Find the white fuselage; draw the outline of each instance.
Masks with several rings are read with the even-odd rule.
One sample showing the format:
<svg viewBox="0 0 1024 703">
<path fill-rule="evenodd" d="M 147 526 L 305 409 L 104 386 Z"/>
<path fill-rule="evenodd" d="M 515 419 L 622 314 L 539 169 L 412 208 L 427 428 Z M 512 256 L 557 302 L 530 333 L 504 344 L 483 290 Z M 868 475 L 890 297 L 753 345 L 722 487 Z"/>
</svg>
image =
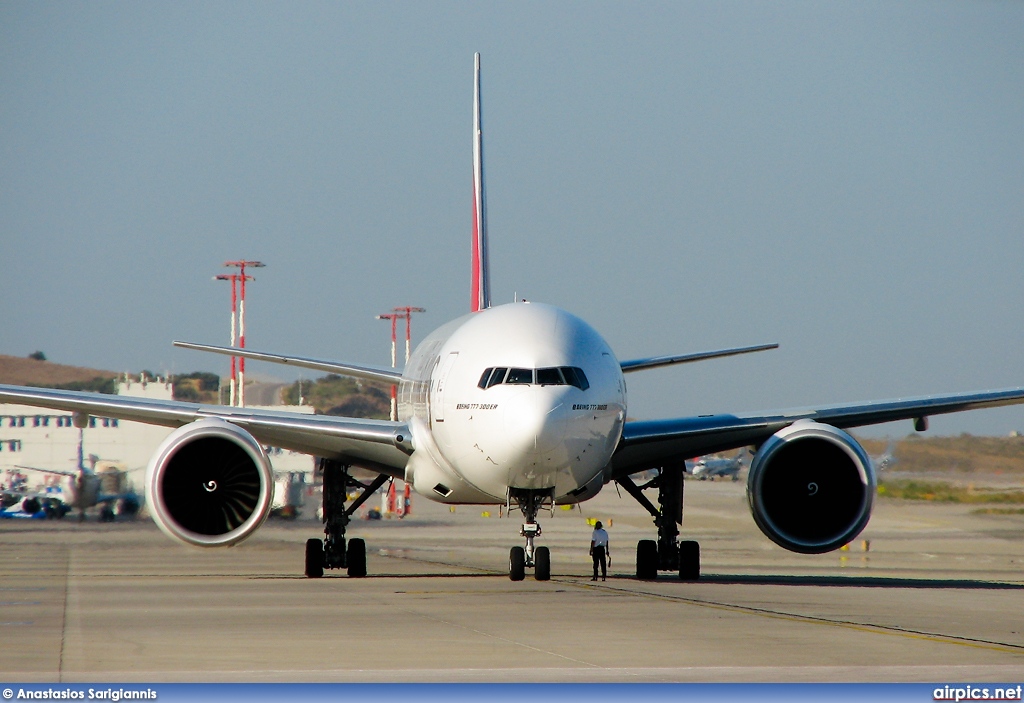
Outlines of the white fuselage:
<svg viewBox="0 0 1024 703">
<path fill-rule="evenodd" d="M 510 489 L 549 491 L 555 502 L 570 503 L 593 497 L 605 482 L 604 472 L 620 438 L 626 411 L 625 385 L 620 365 L 606 342 L 586 322 L 558 308 L 542 304 L 516 303 L 483 310 L 448 323 L 424 339 L 411 358 L 400 387 L 399 418 L 411 424 L 414 448 L 405 476 L 418 492 L 441 502 L 505 503 Z"/>
</svg>

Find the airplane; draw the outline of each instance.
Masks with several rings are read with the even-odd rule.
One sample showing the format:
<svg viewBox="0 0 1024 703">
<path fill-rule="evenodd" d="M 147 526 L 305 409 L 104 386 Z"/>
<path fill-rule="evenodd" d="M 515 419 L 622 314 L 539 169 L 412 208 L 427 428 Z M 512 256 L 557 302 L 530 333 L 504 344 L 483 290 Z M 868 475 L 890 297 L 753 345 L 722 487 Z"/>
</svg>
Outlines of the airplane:
<svg viewBox="0 0 1024 703">
<path fill-rule="evenodd" d="M 147 499 L 155 522 L 173 540 L 204 547 L 233 545 L 252 535 L 268 517 L 274 492 L 273 471 L 263 444 L 316 455 L 323 472 L 324 539 L 306 540 L 305 575 L 315 579 L 331 569 L 346 569 L 350 578 L 366 576 L 365 540 L 346 538 L 346 528 L 357 508 L 388 480 L 400 477 L 418 494 L 438 502 L 500 505 L 523 514 L 519 535 L 526 541 L 509 549 L 509 578 L 521 582 L 529 567 L 541 582 L 552 577 L 549 547 L 538 545 L 540 511 L 589 500 L 614 481 L 652 515 L 658 537 L 637 542 L 636 577 L 654 580 L 660 571 L 674 571 L 682 581 L 700 578 L 700 546 L 695 540 L 681 540 L 684 458 L 756 446 L 747 477 L 747 498 L 754 522 L 769 539 L 790 552 L 826 553 L 852 541 L 869 522 L 876 490 L 876 472 L 864 449 L 846 429 L 906 419 L 923 432 L 931 415 L 1024 403 L 1024 388 L 737 414 L 716 414 L 648 420 L 627 419 L 626 373 L 776 348 L 773 344 L 619 361 L 603 337 L 581 318 L 550 304 L 520 302 L 492 306 L 483 165 L 479 53 L 474 60 L 472 252 L 470 313 L 440 326 L 419 344 L 403 371 L 225 347 L 178 342 L 180 347 L 302 367 L 399 385 L 399 419 L 393 422 L 0 385 L 0 400 L 70 411 L 79 426 L 92 414 L 175 427 L 148 462 L 145 482 Z M 657 488 L 659 508 L 644 495 L 643 488 Z M 375 478 L 356 480 L 349 471 L 367 469 Z M 632 476 L 654 475 L 642 488 Z M 359 495 L 349 502 L 349 488 Z"/>
<path fill-rule="evenodd" d="M 700 480 L 713 479 L 717 477 L 730 478 L 734 481 L 739 481 L 739 472 L 743 467 L 747 452 L 742 450 L 736 456 L 729 458 L 722 458 L 711 456 L 700 457 L 690 470 L 691 475 Z"/>
<path fill-rule="evenodd" d="M 898 459 L 895 456 L 895 442 L 890 440 L 884 453 L 878 456 L 872 456 L 870 457 L 874 470 L 878 472 L 885 470 L 896 464 Z"/>
<path fill-rule="evenodd" d="M 84 440 L 84 430 L 79 427 L 79 435 L 77 457 L 77 470 L 68 471 L 17 465 L 19 469 L 66 477 L 69 477 L 66 487 L 61 487 L 60 493 L 48 497 L 60 500 L 63 507 L 60 517 L 72 509 L 78 508 L 80 521 L 84 521 L 86 509 L 101 505 L 100 520 L 104 522 L 114 521 L 116 513 L 132 518 L 138 512 L 140 505 L 139 497 L 127 481 L 127 472 L 108 465 L 107 471 L 97 472 L 95 468 L 99 458 L 91 454 L 92 470 L 85 465 L 83 446 Z M 111 480 L 115 481 L 116 487 L 113 491 L 105 490 L 104 482 Z"/>
<path fill-rule="evenodd" d="M 14 469 L 7 469 L 8 480 L 0 485 L 0 519 L 15 518 L 44 519 L 62 518 L 69 509 L 62 498 L 62 493 L 57 487 L 49 486 L 35 489 L 29 488 L 27 476 Z"/>
</svg>

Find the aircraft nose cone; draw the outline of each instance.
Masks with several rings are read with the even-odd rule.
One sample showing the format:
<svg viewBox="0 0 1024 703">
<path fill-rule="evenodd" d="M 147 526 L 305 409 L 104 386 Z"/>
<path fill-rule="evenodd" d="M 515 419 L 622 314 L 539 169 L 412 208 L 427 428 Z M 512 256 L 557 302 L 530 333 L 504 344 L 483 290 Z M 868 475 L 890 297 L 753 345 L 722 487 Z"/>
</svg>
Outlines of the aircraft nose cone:
<svg viewBox="0 0 1024 703">
<path fill-rule="evenodd" d="M 536 459 L 560 447 L 564 439 L 566 428 L 564 405 L 559 394 L 555 391 L 543 388 L 528 388 L 505 404 L 504 419 L 505 438 L 514 454 L 522 458 L 531 458 Z"/>
</svg>

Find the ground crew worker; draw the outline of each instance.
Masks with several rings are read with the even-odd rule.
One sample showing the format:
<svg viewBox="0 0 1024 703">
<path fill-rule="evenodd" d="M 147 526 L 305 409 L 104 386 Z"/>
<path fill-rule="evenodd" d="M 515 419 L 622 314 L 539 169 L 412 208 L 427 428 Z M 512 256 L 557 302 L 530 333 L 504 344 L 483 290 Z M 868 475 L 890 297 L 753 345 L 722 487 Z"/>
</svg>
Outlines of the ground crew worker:
<svg viewBox="0 0 1024 703">
<path fill-rule="evenodd" d="M 604 530 L 601 522 L 597 520 L 592 536 L 590 548 L 590 554 L 593 560 L 593 575 L 592 580 L 596 581 L 598 577 L 598 569 L 600 565 L 602 580 L 606 580 L 607 576 L 607 564 L 610 560 L 610 550 L 608 533 Z"/>
</svg>

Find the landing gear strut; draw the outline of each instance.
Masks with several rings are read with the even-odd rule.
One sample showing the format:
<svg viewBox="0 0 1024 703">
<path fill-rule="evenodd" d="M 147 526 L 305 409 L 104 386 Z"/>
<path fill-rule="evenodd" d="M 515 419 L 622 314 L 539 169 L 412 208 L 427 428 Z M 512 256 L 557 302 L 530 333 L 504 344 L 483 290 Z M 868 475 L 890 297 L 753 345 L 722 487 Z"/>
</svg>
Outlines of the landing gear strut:
<svg viewBox="0 0 1024 703">
<path fill-rule="evenodd" d="M 525 577 L 525 568 L 530 567 L 534 568 L 535 580 L 546 581 L 550 579 L 550 553 L 548 548 L 544 546 L 535 547 L 534 540 L 543 533 L 536 517 L 540 509 L 554 506 L 551 491 L 538 491 L 526 489 L 510 489 L 508 507 L 510 512 L 515 507 L 522 511 L 525 521 L 520 530 L 520 535 L 526 538 L 526 547 L 513 547 L 510 551 L 509 575 L 512 581 L 522 581 Z"/>
<path fill-rule="evenodd" d="M 305 576 L 312 578 L 322 577 L 325 569 L 347 568 L 349 577 L 362 577 L 366 575 L 366 557 L 364 540 L 356 538 L 346 542 L 345 533 L 352 514 L 390 477 L 382 474 L 367 484 L 355 480 L 349 473 L 349 466 L 334 460 L 322 458 L 319 461 L 323 476 L 323 519 L 325 526 L 325 540 L 311 539 L 306 541 L 305 560 Z M 346 508 L 347 492 L 350 487 L 362 488 L 359 497 Z"/>
<path fill-rule="evenodd" d="M 658 529 L 658 540 L 641 540 L 637 546 L 636 572 L 638 580 L 656 580 L 658 571 L 677 571 L 681 580 L 698 580 L 700 575 L 700 563 L 699 544 L 695 541 L 678 541 L 679 530 L 682 520 L 683 496 L 683 468 L 658 468 L 658 475 L 640 487 L 628 476 L 617 479 L 618 483 L 630 493 L 654 518 L 654 523 Z M 659 508 L 655 507 L 641 491 L 651 487 L 657 487 Z"/>
</svg>

